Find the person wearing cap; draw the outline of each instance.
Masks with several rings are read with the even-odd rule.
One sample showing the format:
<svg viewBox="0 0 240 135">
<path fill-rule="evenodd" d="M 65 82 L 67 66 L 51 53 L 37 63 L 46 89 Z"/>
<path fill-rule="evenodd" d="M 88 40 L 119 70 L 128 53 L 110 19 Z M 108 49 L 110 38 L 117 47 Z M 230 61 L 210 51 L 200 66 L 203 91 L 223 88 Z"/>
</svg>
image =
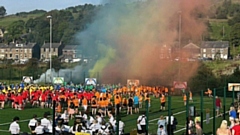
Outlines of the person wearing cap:
<svg viewBox="0 0 240 135">
<path fill-rule="evenodd" d="M 37 123 L 36 117 L 37 119 L 37 115 L 34 114 L 32 119 L 29 121 L 28 126 L 32 135 L 34 135 L 36 134 L 32 131 L 34 131 L 36 127 L 38 122 Z"/>
<path fill-rule="evenodd" d="M 19 117 L 15 116 L 17 117 L 14 117 L 13 121 L 10 125 L 9 130 L 11 134 L 12 135 L 19 135 L 20 131 L 20 127 L 18 123 L 19 119 L 20 121 Z"/>
</svg>

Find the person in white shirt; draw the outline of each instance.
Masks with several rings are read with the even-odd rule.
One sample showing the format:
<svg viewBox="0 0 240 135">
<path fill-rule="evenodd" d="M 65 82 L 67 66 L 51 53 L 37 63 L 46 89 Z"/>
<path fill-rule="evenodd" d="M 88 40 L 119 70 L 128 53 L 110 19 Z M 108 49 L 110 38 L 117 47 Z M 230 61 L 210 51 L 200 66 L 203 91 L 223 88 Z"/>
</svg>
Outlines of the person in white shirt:
<svg viewBox="0 0 240 135">
<path fill-rule="evenodd" d="M 18 123 L 19 119 L 19 117 L 15 116 L 17 117 L 14 117 L 13 121 L 10 125 L 9 130 L 12 135 L 19 135 L 20 131 L 20 127 Z"/>
<path fill-rule="evenodd" d="M 64 125 L 68 125 L 69 121 L 69 115 L 67 110 L 65 110 L 63 114 L 62 113 L 61 118 L 65 121 L 63 123 Z"/>
<path fill-rule="evenodd" d="M 108 113 L 109 117 L 109 121 L 113 127 L 115 125 L 114 120 L 114 118 L 112 114 L 110 113 Z"/>
<path fill-rule="evenodd" d="M 41 121 L 39 120 L 37 124 L 37 126 L 34 131 L 35 134 L 38 135 L 44 135 L 45 127 L 41 125 Z"/>
<path fill-rule="evenodd" d="M 37 123 L 36 117 L 37 119 L 37 115 L 33 115 L 33 118 L 29 121 L 28 126 L 30 130 L 31 133 L 34 134 L 33 131 L 34 131 L 36 127 L 38 122 Z"/>
<path fill-rule="evenodd" d="M 146 132 L 146 117 L 144 112 L 143 114 L 139 116 L 137 120 L 138 126 L 138 134 L 145 134 Z"/>
<path fill-rule="evenodd" d="M 166 116 L 167 130 L 167 131 L 169 134 L 169 135 L 173 135 L 174 127 L 174 118 L 173 114 L 171 114 L 170 119 L 170 124 L 169 121 L 169 116 Z M 171 131 L 170 129 L 171 126 Z M 169 132 L 170 132 L 171 133 L 169 133 Z"/>
<path fill-rule="evenodd" d="M 124 127 L 125 125 L 123 121 L 122 122 L 120 118 L 119 121 L 119 135 L 125 134 L 124 133 Z"/>
<path fill-rule="evenodd" d="M 47 118 L 48 115 L 45 113 L 44 116 L 45 117 L 41 119 L 41 125 L 44 126 L 46 134 L 47 133 L 49 133 L 49 129 L 48 129 L 51 125 L 52 127 L 50 120 L 48 119 Z"/>
<path fill-rule="evenodd" d="M 157 132 L 157 135 L 167 135 L 166 131 L 164 130 L 164 126 L 162 125 L 160 125 Z"/>
</svg>

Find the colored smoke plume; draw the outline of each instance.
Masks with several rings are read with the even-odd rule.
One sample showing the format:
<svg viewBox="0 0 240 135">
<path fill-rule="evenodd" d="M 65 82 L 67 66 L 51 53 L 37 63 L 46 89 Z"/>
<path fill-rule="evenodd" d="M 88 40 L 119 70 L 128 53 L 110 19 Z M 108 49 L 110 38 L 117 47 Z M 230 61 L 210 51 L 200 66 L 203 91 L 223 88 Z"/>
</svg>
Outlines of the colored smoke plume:
<svg viewBox="0 0 240 135">
<path fill-rule="evenodd" d="M 187 52 L 182 53 L 177 53 L 178 48 L 179 24 L 181 24 L 181 47 L 185 45 L 190 41 L 194 43 L 199 43 L 201 40 L 201 35 L 206 29 L 203 19 L 198 19 L 204 17 L 209 5 L 208 0 L 203 0 L 199 1 L 195 0 L 150 0 L 140 1 L 113 0 L 101 7 L 100 10 L 94 18 L 93 23 L 89 24 L 86 30 L 76 35 L 76 39 L 80 42 L 82 51 L 84 56 L 92 58 L 96 60 L 93 67 L 89 69 L 90 77 L 96 77 L 96 73 L 100 73 L 100 79 L 102 83 L 126 83 L 126 79 L 139 79 L 141 84 L 159 84 L 170 85 L 174 80 L 187 81 L 196 71 L 198 67 L 198 62 L 175 61 L 174 58 L 181 56 L 190 57 L 191 54 Z M 169 55 L 169 47 L 176 47 L 172 50 L 173 54 Z M 159 59 L 163 56 L 168 58 L 168 60 Z"/>
</svg>

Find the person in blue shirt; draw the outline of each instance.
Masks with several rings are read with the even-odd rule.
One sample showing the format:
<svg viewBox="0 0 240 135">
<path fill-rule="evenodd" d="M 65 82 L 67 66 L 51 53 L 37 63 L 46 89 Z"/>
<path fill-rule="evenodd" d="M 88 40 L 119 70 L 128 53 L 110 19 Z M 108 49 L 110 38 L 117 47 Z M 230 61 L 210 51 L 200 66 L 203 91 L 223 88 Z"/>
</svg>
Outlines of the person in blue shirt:
<svg viewBox="0 0 240 135">
<path fill-rule="evenodd" d="M 139 113 L 139 98 L 136 94 L 133 99 L 134 106 L 135 110 L 135 113 Z"/>
<path fill-rule="evenodd" d="M 237 117 L 237 113 L 234 107 L 232 106 L 231 108 L 230 106 L 229 117 L 233 117 L 235 120 Z"/>
</svg>

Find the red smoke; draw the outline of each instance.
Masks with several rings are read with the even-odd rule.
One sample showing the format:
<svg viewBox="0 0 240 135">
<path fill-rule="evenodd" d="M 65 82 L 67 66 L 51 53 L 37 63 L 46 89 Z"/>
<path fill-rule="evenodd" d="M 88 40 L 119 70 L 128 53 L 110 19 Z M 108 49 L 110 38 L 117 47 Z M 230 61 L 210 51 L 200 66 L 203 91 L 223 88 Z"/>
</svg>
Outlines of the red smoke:
<svg viewBox="0 0 240 135">
<path fill-rule="evenodd" d="M 201 35 L 206 29 L 203 19 L 198 18 L 205 15 L 209 5 L 208 0 L 167 0 L 169 1 L 161 0 L 157 1 L 148 1 L 143 4 L 141 9 L 136 8 L 130 11 L 136 12 L 141 16 L 131 16 L 137 13 L 131 13 L 118 17 L 123 19 L 124 23 L 116 25 L 116 33 L 110 32 L 109 36 L 116 44 L 116 58 L 104 68 L 100 75 L 101 83 L 126 83 L 127 79 L 139 79 L 141 84 L 154 85 L 158 84 L 167 85 L 171 85 L 174 80 L 186 81 L 193 75 L 194 75 L 198 67 L 198 62 L 187 62 L 186 59 L 180 61 L 175 61 L 174 58 L 181 56 L 189 57 L 187 51 L 181 54 L 175 53 L 178 48 L 178 43 L 179 19 L 181 13 L 181 47 L 185 45 L 190 41 L 198 44 L 201 40 Z M 169 54 L 169 49 L 166 47 L 170 47 L 172 52 L 171 57 L 167 60 L 160 59 L 161 54 Z M 132 21 L 133 19 L 138 17 L 140 18 L 138 23 Z M 160 50 L 165 47 L 165 52 Z"/>
</svg>

